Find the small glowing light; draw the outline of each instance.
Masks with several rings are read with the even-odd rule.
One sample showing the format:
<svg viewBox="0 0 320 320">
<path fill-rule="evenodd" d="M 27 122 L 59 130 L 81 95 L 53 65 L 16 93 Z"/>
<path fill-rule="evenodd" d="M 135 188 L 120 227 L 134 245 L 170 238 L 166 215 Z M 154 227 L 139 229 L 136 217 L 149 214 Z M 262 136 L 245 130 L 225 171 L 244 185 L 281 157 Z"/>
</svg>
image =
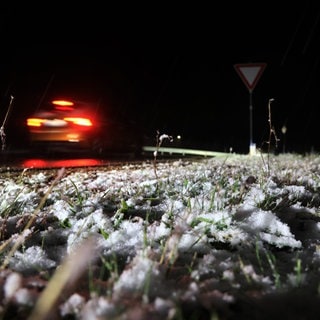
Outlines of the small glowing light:
<svg viewBox="0 0 320 320">
<path fill-rule="evenodd" d="M 69 142 L 79 142 L 79 134 L 67 134 L 67 138 Z"/>
<path fill-rule="evenodd" d="M 67 121 L 71 122 L 77 125 L 86 126 L 91 126 L 93 125 L 91 120 L 87 118 L 77 117 L 65 117 L 64 120 Z"/>
<path fill-rule="evenodd" d="M 63 100 L 54 100 L 53 99 L 52 104 L 60 106 L 72 106 L 75 104 L 71 101 Z"/>
<path fill-rule="evenodd" d="M 31 126 L 40 127 L 44 121 L 43 119 L 37 118 L 28 118 L 27 121 L 27 126 Z"/>
<path fill-rule="evenodd" d="M 72 101 L 62 100 L 53 100 L 52 103 L 55 107 L 56 110 L 65 111 L 70 111 L 74 110 L 73 105 L 74 107 L 74 103 Z"/>
</svg>

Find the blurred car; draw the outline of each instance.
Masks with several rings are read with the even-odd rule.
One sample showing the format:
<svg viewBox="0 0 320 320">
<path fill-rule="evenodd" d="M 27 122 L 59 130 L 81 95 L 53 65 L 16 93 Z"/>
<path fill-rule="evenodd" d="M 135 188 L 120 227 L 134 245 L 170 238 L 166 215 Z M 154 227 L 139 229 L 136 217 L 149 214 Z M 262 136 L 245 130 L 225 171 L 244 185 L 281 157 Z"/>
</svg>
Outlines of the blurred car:
<svg viewBox="0 0 320 320">
<path fill-rule="evenodd" d="M 135 156 L 139 155 L 142 149 L 142 136 L 140 128 L 129 121 L 108 116 L 99 106 L 85 102 L 69 100 L 53 100 L 32 114 L 26 119 L 26 123 L 30 144 L 32 148 L 42 151 L 51 149 L 67 151 L 72 149 L 92 151 L 97 154 L 104 154 L 107 152 L 121 152 L 134 153 Z"/>
</svg>

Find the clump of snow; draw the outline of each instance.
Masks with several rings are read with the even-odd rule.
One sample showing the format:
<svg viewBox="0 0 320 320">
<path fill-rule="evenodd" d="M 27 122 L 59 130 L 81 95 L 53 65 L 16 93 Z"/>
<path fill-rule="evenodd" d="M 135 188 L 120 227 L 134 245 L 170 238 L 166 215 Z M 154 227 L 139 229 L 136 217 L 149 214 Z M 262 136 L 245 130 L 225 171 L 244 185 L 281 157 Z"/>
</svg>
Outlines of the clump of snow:
<svg viewBox="0 0 320 320">
<path fill-rule="evenodd" d="M 114 317 L 116 317 L 118 312 L 117 307 L 115 304 L 109 301 L 105 297 L 101 296 L 102 297 L 94 297 L 87 302 L 84 306 L 80 312 L 80 318 L 83 319 L 102 319 L 108 317 L 111 319 Z M 66 311 L 71 311 L 69 307 L 68 306 Z"/>
<path fill-rule="evenodd" d="M 22 277 L 19 273 L 15 272 L 12 272 L 7 278 L 4 285 L 4 296 L 7 301 L 11 299 L 14 295 L 18 289 L 20 289 L 22 285 Z"/>
<path fill-rule="evenodd" d="M 157 266 L 158 264 L 150 259 L 142 252 L 137 255 L 130 263 L 130 268 L 123 271 L 118 280 L 114 286 L 114 294 L 120 297 L 123 292 L 144 293 L 144 291 L 152 291 L 156 290 L 157 283 L 159 283 L 162 279 L 162 275 Z"/>
<path fill-rule="evenodd" d="M 13 270 L 22 272 L 28 270 L 28 271 L 47 270 L 56 267 L 57 265 L 56 261 L 54 261 L 48 258 L 44 250 L 39 246 L 32 246 L 27 248 L 23 251 L 16 251 L 10 262 L 10 266 Z"/>
<path fill-rule="evenodd" d="M 15 297 L 16 303 L 19 305 L 31 307 L 33 306 L 36 300 L 36 296 L 32 294 L 32 292 L 26 288 L 21 288 L 16 292 Z"/>
<path fill-rule="evenodd" d="M 294 248 L 300 248 L 302 245 L 301 241 L 296 240 L 294 236 L 291 232 L 289 226 L 285 223 L 282 222 L 271 212 L 259 210 L 256 210 L 247 218 L 241 223 L 242 227 L 268 243 L 276 246 L 280 248 L 286 246 Z"/>
<path fill-rule="evenodd" d="M 83 308 L 85 304 L 85 298 L 82 296 L 76 293 L 74 293 L 74 294 L 70 296 L 68 300 L 63 304 L 60 307 L 61 316 L 64 317 L 70 315 L 76 315 L 80 313 Z"/>
</svg>

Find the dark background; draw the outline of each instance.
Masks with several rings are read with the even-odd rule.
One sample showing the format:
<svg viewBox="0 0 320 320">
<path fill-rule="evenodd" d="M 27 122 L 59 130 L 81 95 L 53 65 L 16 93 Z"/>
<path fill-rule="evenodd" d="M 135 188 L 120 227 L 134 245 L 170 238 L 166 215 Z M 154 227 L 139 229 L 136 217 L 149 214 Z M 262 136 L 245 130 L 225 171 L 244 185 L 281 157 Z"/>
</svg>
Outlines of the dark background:
<svg viewBox="0 0 320 320">
<path fill-rule="evenodd" d="M 44 101 L 53 97 L 73 97 L 98 103 L 108 110 L 116 111 L 136 121 L 150 138 L 155 137 L 157 131 L 175 136 L 180 133 L 186 145 L 220 151 L 229 151 L 232 146 L 234 152 L 245 153 L 249 152 L 249 92 L 234 68 L 234 64 L 264 62 L 267 66 L 252 93 L 253 117 L 253 140 L 259 148 L 264 148 L 269 137 L 268 102 L 272 97 L 272 124 L 279 139 L 277 151 L 300 152 L 320 151 L 320 143 L 318 129 L 319 90 L 320 28 L 319 24 L 320 10 L 317 1 L 296 1 L 283 4 L 279 1 L 226 1 L 222 4 L 218 2 L 117 2 L 117 4 L 88 2 L 65 5 L 56 1 L 39 4 L 2 4 L 0 21 L 1 57 L 0 67 L 1 123 L 7 110 L 12 95 L 14 99 L 8 123 L 8 138 L 19 141 L 25 117 Z M 284 135 L 281 129 L 285 126 L 287 130 Z"/>
</svg>

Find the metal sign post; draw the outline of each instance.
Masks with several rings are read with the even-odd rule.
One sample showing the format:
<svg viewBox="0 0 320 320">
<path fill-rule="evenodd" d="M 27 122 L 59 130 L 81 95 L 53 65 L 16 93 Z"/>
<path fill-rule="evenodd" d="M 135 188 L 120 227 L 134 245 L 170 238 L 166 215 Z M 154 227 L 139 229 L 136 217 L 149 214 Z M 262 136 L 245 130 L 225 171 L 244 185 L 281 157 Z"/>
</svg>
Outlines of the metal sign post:
<svg viewBox="0 0 320 320">
<path fill-rule="evenodd" d="M 252 97 L 252 93 L 265 68 L 267 63 L 248 63 L 246 64 L 235 64 L 234 67 L 236 71 L 248 89 L 249 91 L 249 111 L 250 133 L 250 138 L 249 151 L 251 155 L 256 154 L 256 146 L 253 140 L 253 112 Z"/>
</svg>

